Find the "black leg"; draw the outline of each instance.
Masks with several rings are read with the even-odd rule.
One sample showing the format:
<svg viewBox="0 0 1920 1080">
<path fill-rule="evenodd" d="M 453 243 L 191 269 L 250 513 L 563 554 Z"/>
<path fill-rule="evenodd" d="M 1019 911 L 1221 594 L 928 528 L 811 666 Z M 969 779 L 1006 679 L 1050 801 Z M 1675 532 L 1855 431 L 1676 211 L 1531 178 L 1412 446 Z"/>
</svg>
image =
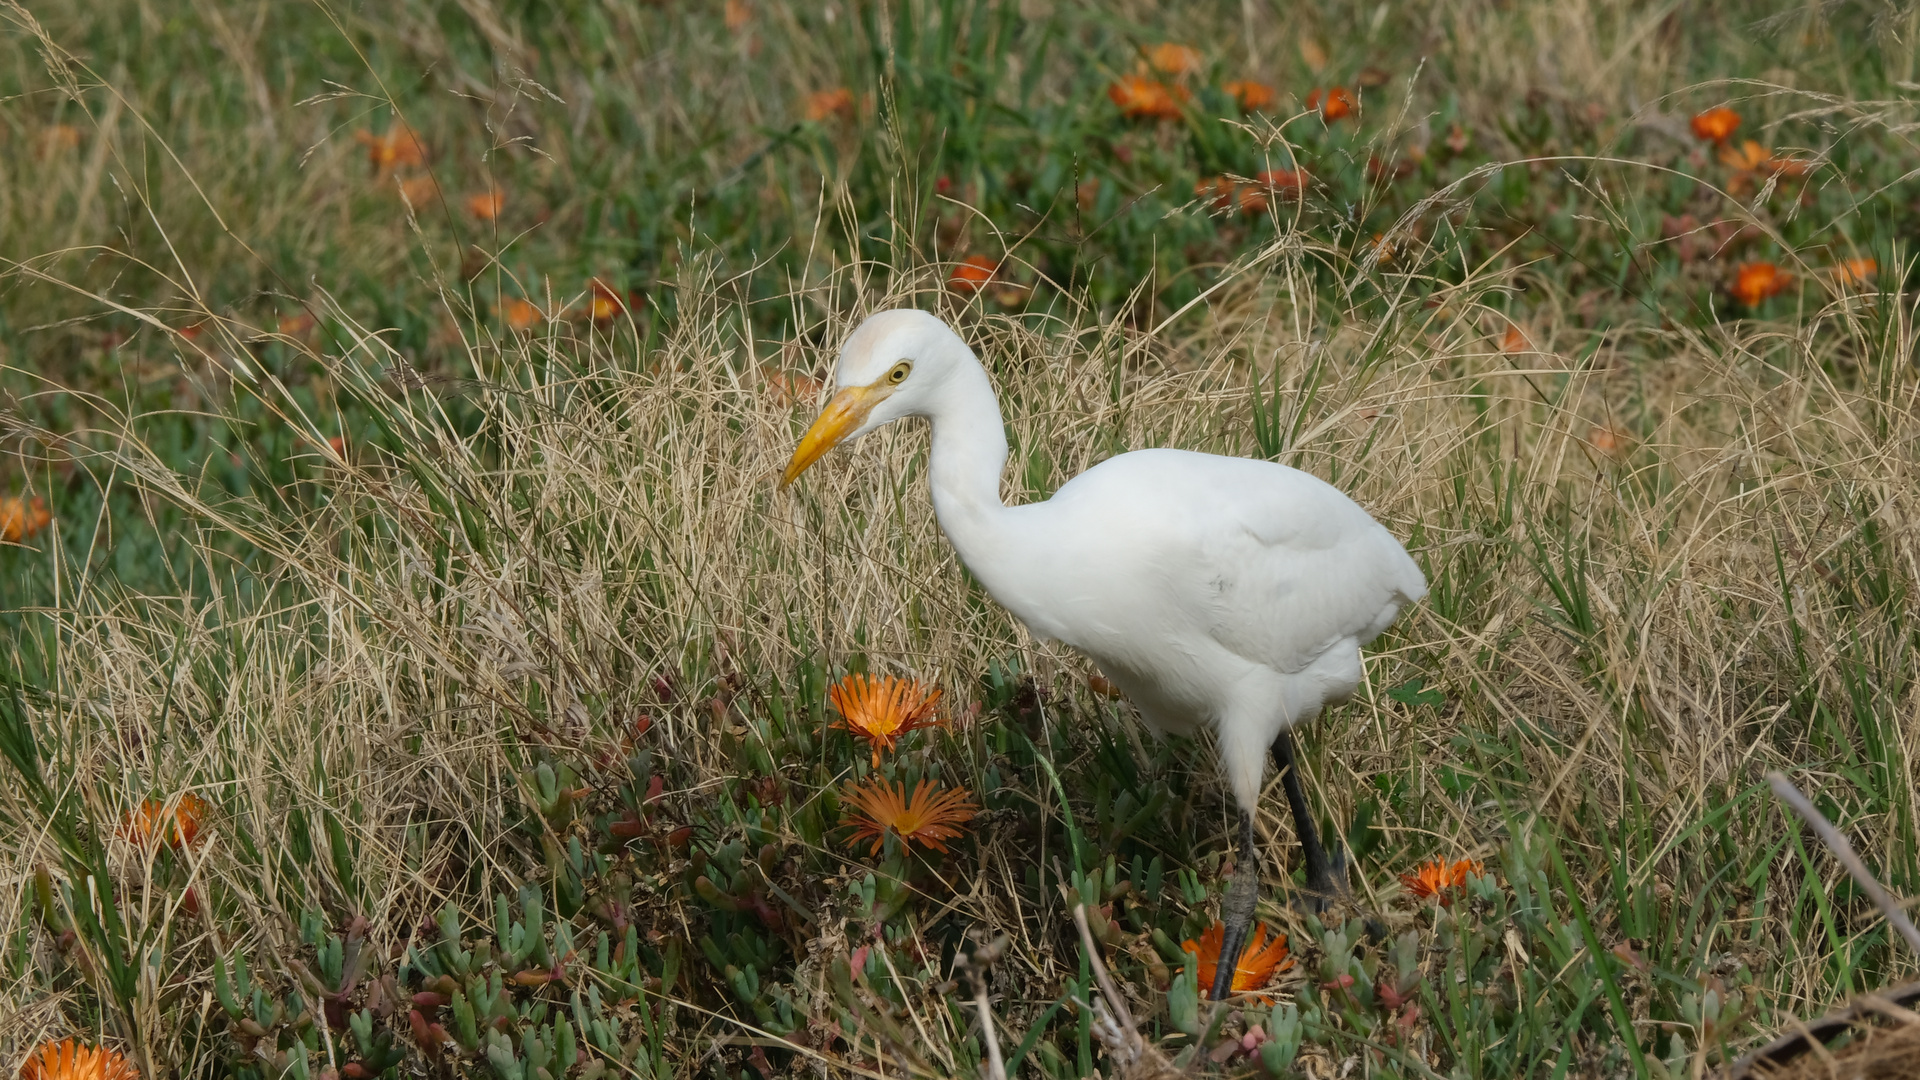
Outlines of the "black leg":
<svg viewBox="0 0 1920 1080">
<path fill-rule="evenodd" d="M 1317 912 L 1330 900 L 1345 892 L 1345 860 L 1337 839 L 1333 841 L 1334 851 L 1331 860 L 1322 845 L 1298 775 L 1292 738 L 1289 731 L 1282 731 L 1272 746 L 1272 755 L 1277 765 L 1305 858 L 1307 876 L 1308 906 Z"/>
<path fill-rule="evenodd" d="M 1240 849 L 1235 874 L 1222 905 L 1223 939 L 1209 998 L 1218 1003 L 1230 996 L 1235 968 L 1250 933 L 1258 895 L 1259 850 L 1252 816 L 1243 810 L 1240 815 L 1241 827 Z"/>
</svg>

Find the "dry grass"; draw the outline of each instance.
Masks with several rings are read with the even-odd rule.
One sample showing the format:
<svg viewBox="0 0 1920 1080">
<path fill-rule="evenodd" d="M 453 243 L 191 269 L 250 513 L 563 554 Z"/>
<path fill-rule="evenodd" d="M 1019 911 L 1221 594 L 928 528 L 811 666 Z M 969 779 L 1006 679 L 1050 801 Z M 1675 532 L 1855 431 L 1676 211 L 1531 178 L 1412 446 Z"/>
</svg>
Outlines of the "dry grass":
<svg viewBox="0 0 1920 1080">
<path fill-rule="evenodd" d="M 747 823 L 747 784 L 778 778 L 788 807 L 822 807 L 855 759 L 816 740 L 808 760 L 773 760 L 771 704 L 818 719 L 818 672 L 857 663 L 937 682 L 949 701 L 989 707 L 924 758 L 929 770 L 1022 807 L 984 815 L 978 847 L 912 880 L 921 894 L 898 933 L 932 951 L 898 1017 L 925 1072 L 959 1076 L 979 1061 L 968 1012 L 946 1004 L 940 924 L 1011 938 L 991 977 L 1004 1023 L 1023 1033 L 1082 964 L 1058 882 L 1065 838 L 1047 771 L 1016 766 L 1005 732 L 1069 753 L 1047 768 L 1093 777 L 1103 731 L 1194 798 L 1155 848 L 1208 884 L 1221 877 L 1226 801 L 1200 749 L 1153 747 L 1084 687 L 1085 661 L 1029 636 L 971 586 L 938 532 L 924 487 L 925 432 L 902 425 L 834 456 L 785 493 L 773 483 L 816 403 L 787 375 L 829 376 L 834 346 L 870 311 L 924 305 L 954 320 L 994 373 L 1016 451 L 1003 492 L 1032 499 L 1113 452 L 1154 445 L 1259 455 L 1255 413 L 1275 408 L 1281 459 L 1335 481 L 1409 543 L 1435 588 L 1368 657 L 1369 690 L 1313 729 L 1314 796 L 1338 822 L 1371 812 L 1383 838 L 1354 875 L 1362 902 L 1441 949 L 1395 875 L 1428 851 L 1508 860 L 1543 836 L 1573 866 L 1606 948 L 1651 953 L 1626 911 L 1644 905 L 1704 982 L 1741 971 L 1760 992 L 1756 1029 L 1911 969 L 1829 862 L 1749 790 L 1776 767 L 1825 792 L 1870 865 L 1910 868 L 1920 807 L 1911 596 L 1920 579 L 1920 391 L 1910 293 L 1817 296 L 1791 319 L 1588 331 L 1550 298 L 1527 321 L 1528 348 L 1502 349 L 1511 292 L 1531 268 L 1442 280 L 1445 224 L 1383 268 L 1287 225 L 1187 313 L 1128 322 L 1071 296 L 1049 316 L 997 314 L 940 289 L 941 272 L 907 251 L 891 264 L 840 262 L 785 290 L 795 332 L 769 341 L 739 282 L 698 252 L 674 269 L 675 310 L 600 331 L 576 321 L 517 336 L 478 323 L 441 250 L 431 323 L 471 377 L 419 370 L 363 309 L 310 293 L 334 343 L 277 342 L 314 372 L 292 381 L 235 314 L 177 356 L 193 405 L 239 421 L 241 401 L 297 434 L 305 495 L 219 493 L 103 395 L 74 404 L 86 430 L 58 430 L 3 412 L 25 471 L 111 474 L 174 532 L 176 596 L 132 595 L 86 561 L 53 560 L 57 599 L 23 619 L 14 654 L 40 666 L 21 705 L 62 805 L 93 824 L 132 942 L 59 941 L 33 909 L 35 869 L 62 866 L 61 834 L 24 785 L 1 785 L 0 922 L 10 933 L 0 1004 L 0 1062 L 79 1026 L 122 1040 L 149 1076 L 211 1072 L 226 1050 L 204 1025 L 214 957 L 250 955 L 257 971 L 299 969 L 301 911 L 364 917 L 370 956 L 396 955 L 450 898 L 479 912 L 551 866 L 525 776 L 541 760 L 570 763 L 609 811 L 634 718 L 652 716 L 651 747 L 673 765 L 667 805 L 715 844 L 763 826 L 776 835 L 789 887 L 819 914 L 785 975 L 809 1035 L 838 1024 L 830 963 L 878 932 L 847 890 L 874 868 L 843 844 L 804 836 L 798 812 Z M 1655 98 L 1680 46 L 1654 11 L 1557 2 L 1514 15 L 1484 4 L 1436 8 L 1427 31 L 1454 43 L 1449 76 L 1490 102 L 1542 81 L 1626 109 Z M 659 991 L 683 1008 L 673 1046 L 688 1074 L 745 1050 L 717 1040 L 760 1031 L 710 971 Z M 192 790 L 216 806 L 205 840 L 175 861 L 113 838 L 113 825 L 143 798 Z M 691 943 L 712 914 L 682 886 L 679 860 L 630 885 L 640 926 Z M 128 307 L 167 325 L 230 247 L 196 222 L 193 258 Z M 796 1052 L 792 1070 L 899 1072 L 901 1047 L 882 1034 Z M 346 163 L 321 157 L 295 186 L 257 198 L 251 226 L 339 192 Z M 100 947 L 159 956 L 123 1004 L 102 990 Z M 37 261 L 7 250 L 15 278 L 92 288 L 70 254 Z M 1142 1016 L 1162 1010 L 1144 934 L 1121 949 Z M 384 439 L 333 452 L 333 400 L 376 418 Z M 40 219 L 56 198 L 17 179 L 0 187 L 0 222 Z M 1012 659 L 1034 691 L 997 715 L 981 677 Z M 82 206 L 126 169 L 105 150 L 73 164 Z M 1312 20 L 1253 20 L 1259 56 L 1290 49 Z M 1590 1076 L 1628 1068 L 1587 1033 L 1561 1063 Z M 1622 961 L 1626 1011 L 1649 1025 L 1661 988 Z M 1707 1061 L 1707 1039 L 1661 1034 L 1649 1052 Z M 798 45 L 780 63 L 798 88 L 829 61 Z M 1388 695 L 1417 676 L 1446 694 L 1438 709 Z M 691 32 L 661 45 L 662 66 L 707 56 Z M 232 27 L 233 74 L 273 95 Z M 1305 1055 L 1327 1069 L 1367 1052 L 1332 1040 Z M 1318 933 L 1277 907 L 1269 913 L 1311 956 Z M 1290 836 L 1275 800 L 1261 827 L 1279 852 Z M 432 23 L 407 23 L 399 36 L 434 56 Z M 1686 937 L 1681 915 L 1703 902 L 1722 914 Z M 398 241 L 362 265 L 389 273 L 408 257 Z M 216 207 L 241 180 L 229 171 L 203 190 Z M 183 907 L 180 866 L 206 903 Z M 498 23 L 500 55 L 525 48 Z M 1426 1034 L 1423 1061 L 1454 1053 Z"/>
</svg>

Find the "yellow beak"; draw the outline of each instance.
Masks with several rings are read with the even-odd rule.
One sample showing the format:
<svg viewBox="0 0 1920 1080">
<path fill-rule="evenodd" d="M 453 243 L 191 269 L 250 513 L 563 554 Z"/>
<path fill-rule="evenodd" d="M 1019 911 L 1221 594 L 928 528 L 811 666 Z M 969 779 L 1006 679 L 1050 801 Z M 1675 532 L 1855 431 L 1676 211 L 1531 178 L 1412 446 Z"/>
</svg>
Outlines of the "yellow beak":
<svg viewBox="0 0 1920 1080">
<path fill-rule="evenodd" d="M 783 488 L 790 484 L 814 463 L 861 425 L 878 401 L 886 396 L 886 392 L 875 387 L 849 387 L 836 392 L 799 442 L 785 471 L 779 486 Z"/>
</svg>

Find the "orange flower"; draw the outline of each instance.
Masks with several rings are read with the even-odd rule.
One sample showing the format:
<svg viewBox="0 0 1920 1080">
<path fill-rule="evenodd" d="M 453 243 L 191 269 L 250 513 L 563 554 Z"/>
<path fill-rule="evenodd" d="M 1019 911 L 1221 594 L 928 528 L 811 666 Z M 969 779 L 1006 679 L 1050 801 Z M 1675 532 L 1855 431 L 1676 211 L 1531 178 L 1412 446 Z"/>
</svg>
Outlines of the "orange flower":
<svg viewBox="0 0 1920 1080">
<path fill-rule="evenodd" d="M 199 834 L 208 805 L 195 794 L 186 793 L 171 801 L 148 798 L 123 818 L 121 833 L 128 840 L 142 847 L 152 847 L 162 844 L 175 849 L 192 844 Z"/>
<path fill-rule="evenodd" d="M 0 499 L 0 540 L 7 542 L 19 542 L 27 539 L 51 524 L 52 516 L 42 497 L 37 495 L 29 497 L 9 496 Z"/>
<path fill-rule="evenodd" d="M 1691 120 L 1691 128 L 1696 137 L 1718 143 L 1724 143 L 1738 127 L 1741 121 L 1739 115 L 1728 107 L 1720 106 L 1695 115 Z"/>
<path fill-rule="evenodd" d="M 1234 99 L 1243 111 L 1251 112 L 1264 110 L 1272 107 L 1277 99 L 1277 94 L 1273 86 L 1261 82 L 1248 80 L 1237 80 L 1226 83 L 1223 88 L 1224 92 Z"/>
<path fill-rule="evenodd" d="M 419 209 L 428 205 L 436 196 L 438 192 L 437 182 L 429 173 L 405 177 L 398 182 L 398 189 L 404 201 L 412 208 Z"/>
<path fill-rule="evenodd" d="M 119 1053 L 111 1049 L 80 1045 L 73 1037 L 56 1042 L 47 1042 L 31 1053 L 20 1069 L 20 1080 L 139 1080 L 139 1072 Z"/>
<path fill-rule="evenodd" d="M 1586 441 L 1600 452 L 1612 456 L 1619 456 L 1625 445 L 1625 438 L 1620 429 L 1610 426 L 1595 425 L 1590 428 Z"/>
<path fill-rule="evenodd" d="M 1872 257 L 1861 257 L 1842 261 L 1834 266 L 1832 271 L 1835 284 L 1841 286 L 1863 286 L 1869 283 L 1877 272 L 1877 260 Z"/>
<path fill-rule="evenodd" d="M 594 324 L 604 326 L 618 316 L 626 314 L 629 309 L 627 305 L 611 287 L 598 278 L 592 278 L 590 282 L 590 295 L 586 311 Z"/>
<path fill-rule="evenodd" d="M 1355 107 L 1354 99 L 1347 88 L 1336 86 L 1325 92 L 1323 100 L 1322 90 L 1316 88 L 1310 93 L 1305 103 L 1308 109 L 1319 109 L 1324 122 L 1329 124 L 1352 115 Z"/>
<path fill-rule="evenodd" d="M 426 149 L 412 130 L 403 123 L 396 123 L 383 134 L 375 135 L 364 129 L 357 132 L 355 138 L 368 148 L 368 160 L 382 174 L 402 167 L 419 167 L 425 165 Z"/>
<path fill-rule="evenodd" d="M 1444 860 L 1436 859 L 1423 864 L 1414 872 L 1400 875 L 1401 883 L 1415 896 L 1422 899 L 1440 897 L 1443 904 L 1451 903 L 1448 891 L 1464 887 L 1469 876 L 1477 876 L 1483 873 L 1483 863 L 1476 861 L 1462 860 L 1449 864 Z"/>
<path fill-rule="evenodd" d="M 899 736 L 920 728 L 935 726 L 940 722 L 934 716 L 934 708 L 942 692 L 937 689 L 930 691 L 919 682 L 892 677 L 854 674 L 845 677 L 828 690 L 829 700 L 842 719 L 833 726 L 847 730 L 868 740 L 872 747 L 873 766 L 878 767 L 882 750 L 891 750 Z"/>
<path fill-rule="evenodd" d="M 508 327 L 517 331 L 530 329 L 543 318 L 543 314 L 537 306 L 523 299 L 513 298 L 506 301 L 503 307 L 503 318 Z"/>
<path fill-rule="evenodd" d="M 921 779 L 909 798 L 904 784 L 890 785 L 885 780 L 876 778 L 865 785 L 843 787 L 840 798 L 856 810 L 849 823 L 855 827 L 850 843 L 871 837 L 870 857 L 881 852 L 886 831 L 894 832 L 904 845 L 916 842 L 943 852 L 948 850 L 945 841 L 964 836 L 963 825 L 974 817 L 978 809 L 963 790 L 939 790 L 929 780 Z"/>
<path fill-rule="evenodd" d="M 1263 923 L 1256 925 L 1235 966 L 1231 988 L 1235 994 L 1264 987 L 1274 974 L 1292 968 L 1292 961 L 1288 958 L 1287 937 L 1277 933 L 1270 942 L 1266 940 L 1267 929 Z M 1197 957 L 1200 992 L 1208 996 L 1217 973 L 1219 958 L 1224 942 L 1224 924 L 1217 920 L 1202 936 L 1198 943 L 1188 939 L 1182 943 L 1183 950 Z"/>
<path fill-rule="evenodd" d="M 1196 183 L 1193 191 L 1196 198 L 1209 200 L 1211 207 L 1216 210 L 1224 210 L 1233 206 L 1235 185 L 1232 181 L 1223 176 L 1201 177 Z"/>
<path fill-rule="evenodd" d="M 65 124 L 55 124 L 43 129 L 36 148 L 36 156 L 43 159 L 79 146 L 83 137 L 79 128 Z"/>
<path fill-rule="evenodd" d="M 1792 276 L 1769 261 L 1756 261 L 1743 264 L 1737 268 L 1735 280 L 1731 288 L 1732 296 L 1745 306 L 1756 307 L 1767 299 L 1785 290 L 1791 284 Z"/>
<path fill-rule="evenodd" d="M 853 115 L 854 99 L 849 88 L 842 86 L 810 93 L 805 99 L 804 114 L 809 121 L 820 122 L 834 117 L 849 118 Z"/>
<path fill-rule="evenodd" d="M 955 291 L 962 293 L 973 293 L 992 279 L 998 268 L 998 262 L 983 254 L 973 254 L 956 264 L 949 275 L 947 285 Z"/>
<path fill-rule="evenodd" d="M 1174 43 L 1161 43 L 1150 48 L 1146 54 L 1148 62 L 1154 70 L 1178 78 L 1183 78 L 1198 71 L 1203 63 L 1200 53 L 1192 47 Z"/>
<path fill-rule="evenodd" d="M 1298 200 L 1302 197 L 1310 179 L 1309 175 L 1304 168 L 1265 171 L 1257 175 L 1256 180 L 1277 198 Z"/>
<path fill-rule="evenodd" d="M 1190 96 L 1183 86 L 1170 87 L 1164 83 L 1140 76 L 1127 76 L 1108 87 L 1107 94 L 1127 119 L 1177 120 L 1181 115 L 1180 103 L 1186 101 Z"/>
<path fill-rule="evenodd" d="M 1754 140 L 1748 139 L 1740 148 L 1724 144 L 1718 154 L 1719 160 L 1730 168 L 1747 171 L 1756 171 L 1767 165 L 1772 159 L 1770 151 Z"/>
<path fill-rule="evenodd" d="M 1530 343 L 1526 335 L 1517 324 L 1509 323 L 1506 330 L 1500 340 L 1499 347 L 1502 352 L 1509 353 L 1516 353 L 1525 351 L 1529 348 Z"/>
<path fill-rule="evenodd" d="M 472 194 L 466 197 L 464 205 L 468 213 L 476 219 L 483 222 L 491 222 L 496 220 L 504 207 L 505 194 L 501 188 L 494 186 L 485 191 Z"/>
<path fill-rule="evenodd" d="M 751 18 L 751 10 L 746 0 L 726 0 L 724 7 L 724 21 L 728 31 L 737 33 L 744 28 Z"/>
<path fill-rule="evenodd" d="M 314 317 L 309 312 L 303 312 L 282 316 L 277 321 L 277 331 L 282 335 L 298 338 L 303 337 L 313 330 L 316 324 Z"/>
<path fill-rule="evenodd" d="M 1236 194 L 1237 207 L 1243 215 L 1255 216 L 1266 212 L 1269 204 L 1268 193 L 1259 187 L 1246 186 L 1239 189 Z"/>
</svg>

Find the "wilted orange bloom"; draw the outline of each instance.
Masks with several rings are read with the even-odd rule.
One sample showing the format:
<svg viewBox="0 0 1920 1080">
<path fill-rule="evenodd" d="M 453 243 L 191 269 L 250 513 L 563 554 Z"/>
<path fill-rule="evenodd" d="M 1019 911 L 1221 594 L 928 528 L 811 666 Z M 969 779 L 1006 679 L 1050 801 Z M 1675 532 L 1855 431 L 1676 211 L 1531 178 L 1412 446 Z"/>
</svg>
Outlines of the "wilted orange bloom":
<svg viewBox="0 0 1920 1080">
<path fill-rule="evenodd" d="M 153 798 L 146 799 L 123 819 L 121 833 L 127 839 L 143 847 L 153 847 L 162 844 L 175 849 L 193 843 L 200 830 L 209 805 L 195 794 L 186 793 L 171 802 Z"/>
<path fill-rule="evenodd" d="M 916 729 L 938 725 L 933 710 L 942 692 L 937 689 L 930 690 L 919 682 L 892 677 L 852 674 L 842 679 L 828 690 L 829 700 L 842 719 L 834 725 L 867 739 L 872 747 L 873 766 L 878 767 L 882 750 L 891 750 L 899 736 Z"/>
<path fill-rule="evenodd" d="M 724 19 L 727 30 L 738 33 L 751 20 L 751 10 L 746 0 L 726 0 L 724 7 Z"/>
<path fill-rule="evenodd" d="M 1734 298 L 1745 306 L 1754 307 L 1785 290 L 1791 284 L 1792 276 L 1769 261 L 1756 261 L 1743 264 L 1737 268 L 1735 280 L 1730 290 Z"/>
<path fill-rule="evenodd" d="M 1264 110 L 1272 107 L 1277 99 L 1277 94 L 1273 86 L 1261 82 L 1249 80 L 1238 80 L 1225 83 L 1223 90 L 1238 103 L 1241 109 L 1248 112 Z"/>
<path fill-rule="evenodd" d="M 1200 53 L 1192 47 L 1174 43 L 1161 43 L 1150 48 L 1146 54 L 1148 62 L 1153 69 L 1167 75 L 1183 78 L 1198 71 L 1203 63 Z"/>
<path fill-rule="evenodd" d="M 992 279 L 998 267 L 998 262 L 983 254 L 972 254 L 956 264 L 950 273 L 947 282 L 948 286 L 957 292 L 972 294 Z"/>
<path fill-rule="evenodd" d="M 1511 353 L 1518 353 L 1526 350 L 1530 347 L 1530 343 L 1526 335 L 1517 324 L 1510 322 L 1500 340 L 1499 347 L 1502 352 Z"/>
<path fill-rule="evenodd" d="M 61 1041 L 45 1043 L 30 1054 L 19 1070 L 20 1080 L 139 1080 L 139 1072 L 118 1052 L 107 1048 L 82 1045 L 71 1037 Z"/>
<path fill-rule="evenodd" d="M 1235 994 L 1263 988 L 1274 974 L 1292 967 L 1285 934 L 1276 934 L 1270 942 L 1266 938 L 1267 929 L 1263 923 L 1256 925 L 1235 966 L 1230 990 Z M 1216 977 L 1220 955 L 1224 942 L 1224 924 L 1217 920 L 1202 936 L 1198 943 L 1188 939 L 1182 943 L 1183 950 L 1196 956 L 1198 964 L 1198 978 L 1201 994 L 1208 995 Z"/>
<path fill-rule="evenodd" d="M 1625 445 L 1625 435 L 1619 429 L 1610 425 L 1593 425 L 1588 432 L 1587 442 L 1602 453 L 1616 456 L 1620 454 Z"/>
<path fill-rule="evenodd" d="M 438 183 L 429 173 L 404 177 L 398 181 L 398 188 L 402 197 L 410 207 L 417 209 L 427 206 L 438 194 Z"/>
<path fill-rule="evenodd" d="M 805 100 L 804 113 L 807 120 L 818 122 L 834 117 L 851 117 L 853 113 L 854 99 L 850 89 L 843 86 L 810 93 Z"/>
<path fill-rule="evenodd" d="M 0 498 L 0 539 L 9 542 L 19 542 L 29 538 L 51 524 L 52 516 L 42 497 L 37 495 L 29 497 L 12 496 Z"/>
<path fill-rule="evenodd" d="M 1284 169 L 1264 171 L 1255 178 L 1276 198 L 1295 200 L 1302 198 L 1310 178 L 1304 167 L 1289 170 Z"/>
<path fill-rule="evenodd" d="M 503 209 L 505 197 L 503 190 L 496 186 L 484 191 L 468 195 L 465 200 L 465 207 L 468 213 L 476 219 L 483 222 L 494 222 Z"/>
<path fill-rule="evenodd" d="M 1439 896 L 1443 904 L 1451 902 L 1445 894 L 1450 890 L 1464 888 L 1469 876 L 1477 876 L 1483 873 L 1483 863 L 1476 861 L 1463 860 L 1450 863 L 1436 859 L 1423 864 L 1414 872 L 1400 875 L 1401 882 L 1415 897 L 1423 899 Z"/>
<path fill-rule="evenodd" d="M 1691 128 L 1696 137 L 1718 143 L 1724 143 L 1740 125 L 1741 119 L 1738 114 L 1728 107 L 1720 106 L 1695 115 L 1691 120 Z"/>
<path fill-rule="evenodd" d="M 316 322 L 311 313 L 303 312 L 282 316 L 277 321 L 277 331 L 282 335 L 293 337 L 303 337 L 315 328 Z"/>
<path fill-rule="evenodd" d="M 1877 274 L 1877 260 L 1872 257 L 1860 257 L 1842 261 L 1834 266 L 1832 271 L 1835 284 L 1842 286 L 1861 286 L 1867 284 Z"/>
<path fill-rule="evenodd" d="M 79 128 L 66 124 L 49 125 L 41 134 L 36 149 L 38 156 L 44 158 L 60 152 L 73 149 L 79 146 L 83 136 Z"/>
<path fill-rule="evenodd" d="M 1346 88 L 1335 86 L 1325 92 L 1324 97 L 1321 90 L 1317 88 L 1310 93 L 1305 103 L 1308 109 L 1319 109 L 1324 122 L 1332 123 L 1351 115 L 1355 107 L 1354 99 Z"/>
<path fill-rule="evenodd" d="M 525 330 L 531 328 L 543 318 L 541 309 L 528 301 L 518 298 L 510 298 L 503 304 L 503 318 L 507 326 L 514 330 Z"/>
<path fill-rule="evenodd" d="M 364 129 L 357 132 L 355 138 L 368 148 L 368 160 L 381 174 L 402 167 L 419 167 L 425 165 L 426 151 L 424 145 L 405 123 L 396 123 L 384 133 L 376 135 Z"/>
<path fill-rule="evenodd" d="M 976 815 L 978 808 L 964 790 L 941 790 L 925 779 L 920 780 L 909 797 L 904 784 L 891 785 L 883 779 L 875 778 L 866 784 L 842 788 L 840 799 L 855 810 L 850 821 L 855 830 L 849 843 L 871 838 L 870 856 L 880 853 L 887 831 L 895 833 L 904 845 L 916 843 L 944 852 L 948 850 L 945 842 L 965 835 L 964 825 Z"/>
<path fill-rule="evenodd" d="M 1171 120 L 1179 119 L 1181 115 L 1180 103 L 1186 101 L 1190 96 L 1184 87 L 1175 86 L 1171 87 L 1159 81 L 1139 76 L 1126 76 L 1108 87 L 1107 94 L 1126 118 Z"/>
</svg>

